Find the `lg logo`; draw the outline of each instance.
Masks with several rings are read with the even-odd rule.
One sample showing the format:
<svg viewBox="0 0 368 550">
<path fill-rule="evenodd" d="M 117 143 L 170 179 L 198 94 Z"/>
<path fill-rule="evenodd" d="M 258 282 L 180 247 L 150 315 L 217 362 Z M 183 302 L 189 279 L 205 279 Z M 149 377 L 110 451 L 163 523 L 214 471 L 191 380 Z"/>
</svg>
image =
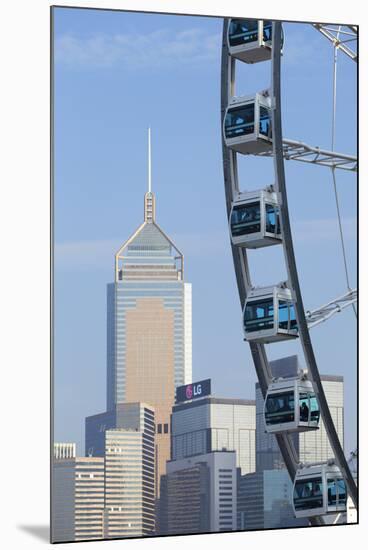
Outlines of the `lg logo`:
<svg viewBox="0 0 368 550">
<path fill-rule="evenodd" d="M 192 399 L 193 397 L 197 397 L 201 395 L 202 391 L 202 389 L 201 384 L 191 384 L 186 387 L 186 398 L 188 399 Z"/>
</svg>

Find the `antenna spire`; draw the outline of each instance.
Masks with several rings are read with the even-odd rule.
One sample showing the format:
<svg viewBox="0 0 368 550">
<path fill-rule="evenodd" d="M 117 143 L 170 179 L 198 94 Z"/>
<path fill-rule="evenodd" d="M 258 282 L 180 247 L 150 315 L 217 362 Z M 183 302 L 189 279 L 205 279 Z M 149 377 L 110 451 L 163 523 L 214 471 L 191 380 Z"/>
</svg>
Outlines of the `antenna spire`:
<svg viewBox="0 0 368 550">
<path fill-rule="evenodd" d="M 151 193 L 151 129 L 149 126 L 148 131 L 148 192 Z"/>
<path fill-rule="evenodd" d="M 148 131 L 148 190 L 145 195 L 144 208 L 144 218 L 146 222 L 150 223 L 154 222 L 155 218 L 155 199 L 154 195 L 151 190 L 151 129 L 149 126 Z"/>
</svg>

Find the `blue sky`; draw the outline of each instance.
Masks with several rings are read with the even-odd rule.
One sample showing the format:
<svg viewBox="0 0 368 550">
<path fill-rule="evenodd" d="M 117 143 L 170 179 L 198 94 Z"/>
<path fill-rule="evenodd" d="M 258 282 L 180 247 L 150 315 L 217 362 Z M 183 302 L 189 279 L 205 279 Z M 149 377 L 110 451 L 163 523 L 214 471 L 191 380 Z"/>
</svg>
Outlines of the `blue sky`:
<svg viewBox="0 0 368 550">
<path fill-rule="evenodd" d="M 75 441 L 83 453 L 84 417 L 105 409 L 106 327 L 106 284 L 113 280 L 114 253 L 143 220 L 143 198 L 147 183 L 147 126 L 152 128 L 152 179 L 157 202 L 157 221 L 185 255 L 185 279 L 193 284 L 193 380 L 211 377 L 214 391 L 219 396 L 254 398 L 255 373 L 247 344 L 243 341 L 241 317 L 229 244 L 223 187 L 220 126 L 220 67 L 222 19 L 56 8 L 55 13 L 55 438 L 60 441 Z M 287 160 L 285 167 L 295 248 L 305 307 L 312 310 L 346 291 L 331 174 L 328 169 Z M 330 149 L 332 104 L 332 45 L 308 24 L 284 24 L 285 42 L 283 61 L 283 136 Z M 356 445 L 356 322 L 351 308 L 312 330 L 312 336 L 320 372 L 345 376 L 345 444 L 347 452 Z M 337 75 L 337 118 L 336 151 L 356 154 L 356 65 L 339 53 Z M 356 284 L 356 175 L 338 170 L 337 177 L 352 287 Z M 281 247 L 251 252 L 251 274 L 255 285 L 273 284 L 286 278 Z M 243 190 L 259 188 L 273 183 L 272 159 L 244 157 L 238 162 Z M 246 95 L 270 85 L 270 63 L 251 66 L 238 66 L 236 95 Z M 267 346 L 271 359 L 295 353 L 303 357 L 299 342 Z"/>
</svg>

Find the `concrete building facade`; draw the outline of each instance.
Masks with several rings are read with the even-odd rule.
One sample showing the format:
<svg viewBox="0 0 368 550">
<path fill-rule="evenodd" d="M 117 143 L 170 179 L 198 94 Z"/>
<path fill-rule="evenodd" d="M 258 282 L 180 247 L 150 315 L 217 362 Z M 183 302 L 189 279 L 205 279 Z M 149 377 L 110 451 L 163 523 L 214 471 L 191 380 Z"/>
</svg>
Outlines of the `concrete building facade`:
<svg viewBox="0 0 368 550">
<path fill-rule="evenodd" d="M 57 458 L 53 460 L 52 475 L 52 513 L 51 530 L 53 542 L 61 542 L 102 539 L 104 535 L 103 526 L 104 502 L 104 459 L 97 457 L 76 457 L 72 458 Z"/>
<path fill-rule="evenodd" d="M 256 414 L 255 401 L 251 400 L 210 397 L 190 401 L 175 405 L 173 409 L 171 421 L 172 430 L 171 445 L 171 460 L 176 461 L 189 457 L 219 451 L 236 451 L 236 463 L 243 475 L 255 471 L 255 440 Z"/>
<path fill-rule="evenodd" d="M 160 534 L 182 534 L 225 531 L 236 530 L 236 456 L 234 451 L 215 451 L 210 453 L 167 462 L 167 473 L 163 478 L 161 495 L 162 511 L 160 523 L 161 527 Z"/>
<path fill-rule="evenodd" d="M 105 503 L 104 532 L 105 538 L 113 538 L 151 536 L 155 535 L 154 456 L 155 452 L 154 441 L 154 424 L 150 435 L 149 430 L 141 431 L 134 429 L 114 429 L 105 431 Z"/>
</svg>

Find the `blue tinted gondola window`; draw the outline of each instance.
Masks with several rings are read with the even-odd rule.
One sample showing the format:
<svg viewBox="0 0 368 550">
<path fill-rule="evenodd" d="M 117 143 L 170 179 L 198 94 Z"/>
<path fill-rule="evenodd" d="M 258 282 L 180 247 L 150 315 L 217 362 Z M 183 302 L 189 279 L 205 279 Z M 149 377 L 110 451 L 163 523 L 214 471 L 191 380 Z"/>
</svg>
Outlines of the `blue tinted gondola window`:
<svg viewBox="0 0 368 550">
<path fill-rule="evenodd" d="M 338 479 L 336 483 L 337 483 L 338 495 L 339 504 L 346 504 L 347 496 L 346 485 L 344 479 Z"/>
<path fill-rule="evenodd" d="M 322 477 L 317 477 L 319 478 L 308 479 L 296 481 L 293 498 L 294 500 L 294 506 L 296 511 L 301 510 L 305 510 L 319 508 L 323 508 L 322 481 Z"/>
<path fill-rule="evenodd" d="M 266 107 L 260 106 L 259 128 L 259 133 L 266 136 L 270 139 L 272 137 L 271 122 L 270 116 L 270 112 Z"/>
<path fill-rule="evenodd" d="M 295 404 L 294 399 L 294 391 L 290 391 L 286 392 L 282 392 L 275 394 L 271 394 L 267 396 L 265 408 L 265 420 L 266 424 L 280 424 L 284 423 L 293 422 L 295 417 L 294 408 Z"/>
<path fill-rule="evenodd" d="M 279 303 L 279 327 L 285 330 L 297 329 L 296 317 L 295 316 L 295 311 L 293 303 L 288 301 L 280 300 Z"/>
<path fill-rule="evenodd" d="M 275 206 L 270 204 L 266 204 L 266 231 L 272 233 L 276 234 L 280 234 L 281 231 L 280 226 L 279 215 L 279 211 L 278 207 Z"/>
<path fill-rule="evenodd" d="M 274 310 L 273 299 L 267 299 L 263 300 L 250 302 L 246 305 L 244 318 L 245 326 L 245 330 L 248 332 L 260 331 L 265 330 L 272 329 L 274 325 Z"/>
<path fill-rule="evenodd" d="M 231 232 L 233 237 L 244 235 L 257 232 L 260 232 L 261 227 L 260 212 L 260 201 L 251 203 L 235 206 L 232 211 L 231 218 Z"/>
<path fill-rule="evenodd" d="M 329 479 L 327 483 L 328 497 L 328 506 L 335 506 L 339 504 L 341 505 L 346 504 L 346 487 L 344 479 Z"/>
<path fill-rule="evenodd" d="M 300 421 L 303 422 L 308 422 L 309 414 L 309 400 L 308 393 L 300 393 L 299 397 L 300 417 Z"/>
<path fill-rule="evenodd" d="M 314 394 L 310 394 L 310 420 L 314 423 L 318 424 L 320 416 L 320 413 L 318 401 L 315 395 Z"/>
<path fill-rule="evenodd" d="M 264 42 L 271 41 L 272 37 L 272 22 L 270 21 L 264 21 L 263 26 L 263 40 L 266 41 Z"/>
<path fill-rule="evenodd" d="M 226 138 L 232 138 L 250 134 L 254 133 L 254 103 L 251 103 L 235 109 L 229 109 L 226 115 L 225 122 L 225 134 Z"/>
<path fill-rule="evenodd" d="M 256 41 L 258 38 L 258 21 L 254 20 L 232 19 L 229 26 L 229 43 L 231 47 L 240 45 L 245 44 Z"/>
</svg>

